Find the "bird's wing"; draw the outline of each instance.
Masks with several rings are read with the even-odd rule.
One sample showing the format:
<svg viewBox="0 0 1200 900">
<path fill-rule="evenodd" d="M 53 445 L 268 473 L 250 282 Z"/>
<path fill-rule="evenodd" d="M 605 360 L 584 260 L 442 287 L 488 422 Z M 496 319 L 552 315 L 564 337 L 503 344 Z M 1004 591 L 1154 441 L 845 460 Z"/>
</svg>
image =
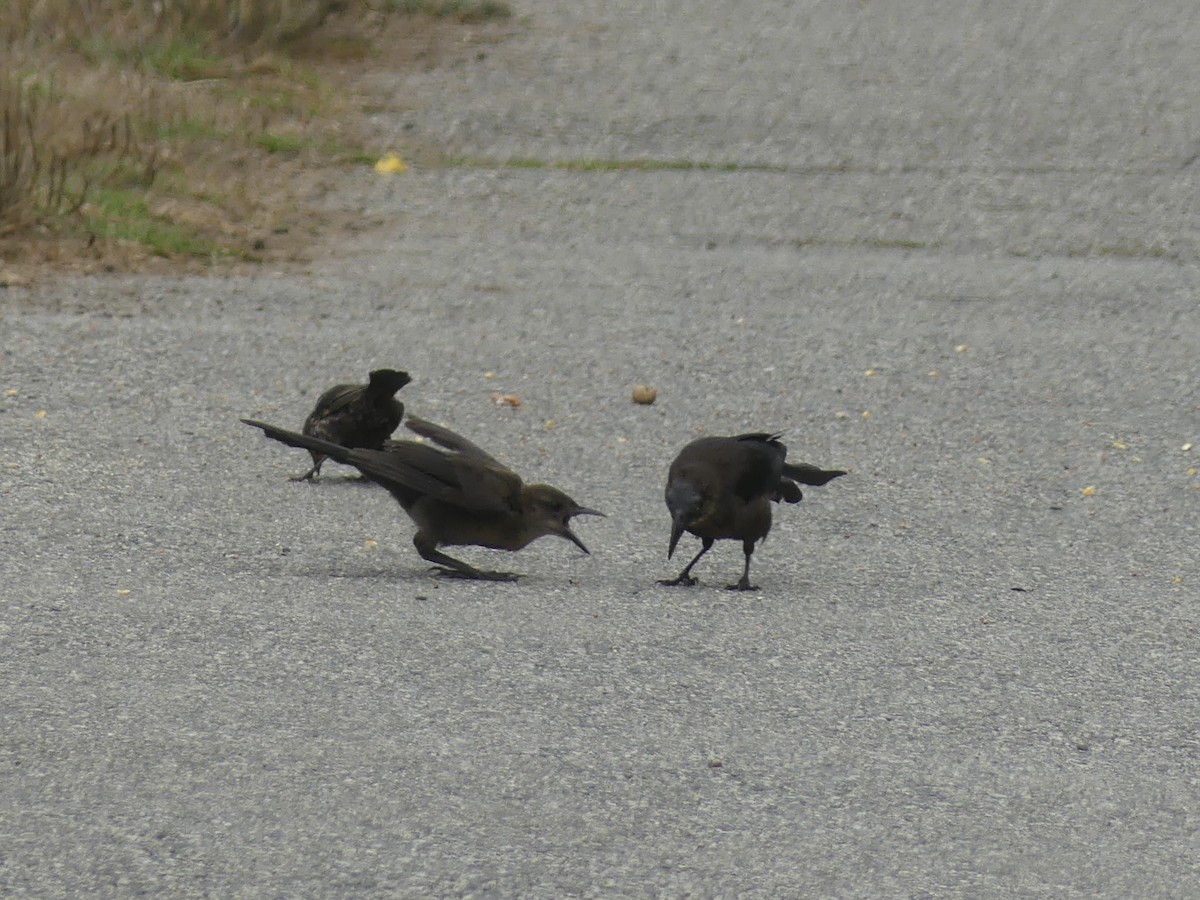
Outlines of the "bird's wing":
<svg viewBox="0 0 1200 900">
<path fill-rule="evenodd" d="M 779 479 L 775 494 L 772 498 L 776 503 L 783 500 L 789 503 L 795 503 L 800 502 L 803 498 L 803 494 L 801 490 L 795 483 L 784 477 Z"/>
<path fill-rule="evenodd" d="M 462 498 L 449 501 L 466 508 L 503 512 L 518 512 L 521 507 L 522 481 L 517 475 L 504 467 L 465 457 L 458 457 L 453 459 L 457 472 Z"/>
<path fill-rule="evenodd" d="M 320 396 L 309 418 L 311 419 L 322 418 L 334 415 L 342 411 L 362 397 L 366 389 L 366 385 L 356 384 L 344 384 L 332 387 Z"/>
<path fill-rule="evenodd" d="M 494 466 L 479 460 L 447 453 L 431 446 L 409 441 L 389 442 L 385 450 L 354 450 L 350 457 L 352 463 L 374 480 L 384 486 L 395 485 L 460 508 L 479 511 L 506 512 L 516 509 L 519 503 L 521 480 L 515 474 L 501 466 Z"/>
<path fill-rule="evenodd" d="M 507 469 L 504 465 L 473 442 L 443 426 L 410 415 L 404 422 L 407 428 L 445 448 L 454 451 L 463 457 L 473 459 L 491 466 Z"/>
<path fill-rule="evenodd" d="M 777 453 L 782 466 L 780 474 L 785 478 L 789 478 L 806 485 L 820 486 L 846 473 L 842 470 L 825 470 L 809 464 L 785 462 L 786 449 L 779 441 L 781 434 L 754 433 L 737 436 L 736 440 L 743 443 L 748 448 L 754 448 L 753 452 L 766 452 Z M 792 502 L 797 502 L 787 497 L 785 492 L 785 498 Z"/>
<path fill-rule="evenodd" d="M 733 492 L 747 503 L 761 496 L 774 497 L 777 492 L 786 452 L 785 448 L 770 435 L 743 435 L 726 445 L 728 455 L 727 470 L 733 474 Z"/>
<path fill-rule="evenodd" d="M 748 433 L 735 436 L 733 439 L 740 442 L 753 442 L 770 444 L 778 441 L 782 433 Z"/>
</svg>

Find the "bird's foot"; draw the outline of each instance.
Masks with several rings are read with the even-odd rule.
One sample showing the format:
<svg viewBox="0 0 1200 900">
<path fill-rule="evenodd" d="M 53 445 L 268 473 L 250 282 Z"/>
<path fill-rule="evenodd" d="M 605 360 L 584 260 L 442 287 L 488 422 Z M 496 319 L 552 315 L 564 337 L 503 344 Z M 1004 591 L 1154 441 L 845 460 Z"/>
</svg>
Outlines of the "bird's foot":
<svg viewBox="0 0 1200 900">
<path fill-rule="evenodd" d="M 726 586 L 726 590 L 735 591 L 757 591 L 761 589 L 758 586 L 751 584 L 747 578 L 743 577 L 737 583 Z"/>
<path fill-rule="evenodd" d="M 288 480 L 292 482 L 308 482 L 313 483 L 315 480 L 315 471 L 310 471 L 302 475 L 290 476 Z"/>
<path fill-rule="evenodd" d="M 658 580 L 658 584 L 665 586 L 695 586 L 698 582 L 698 578 L 682 574 L 674 579 L 666 579 Z"/>
<path fill-rule="evenodd" d="M 441 577 L 469 580 L 480 580 L 500 582 L 516 582 L 521 576 L 517 573 L 473 569 L 464 570 L 441 567 L 434 567 L 433 570 Z"/>
</svg>

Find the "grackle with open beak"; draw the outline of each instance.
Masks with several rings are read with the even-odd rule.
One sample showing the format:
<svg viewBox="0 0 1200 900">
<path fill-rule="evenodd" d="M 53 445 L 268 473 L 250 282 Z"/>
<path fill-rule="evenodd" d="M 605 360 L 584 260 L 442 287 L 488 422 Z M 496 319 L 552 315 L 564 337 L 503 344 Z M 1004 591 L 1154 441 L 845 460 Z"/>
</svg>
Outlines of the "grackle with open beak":
<svg viewBox="0 0 1200 900">
<path fill-rule="evenodd" d="M 356 467 L 367 478 L 389 491 L 419 528 L 412 541 L 422 558 L 437 565 L 441 574 L 454 577 L 500 581 L 516 581 L 517 574 L 482 570 L 440 552 L 440 545 L 472 545 L 516 552 L 542 536 L 553 535 L 569 540 L 586 553 L 588 549 L 569 526 L 572 516 L 604 514 L 580 505 L 561 490 L 545 484 L 525 484 L 519 476 L 469 440 L 441 426 L 410 416 L 405 425 L 439 446 L 411 441 L 387 441 L 383 449 L 354 449 L 252 420 L 241 420 L 282 443 L 320 453 L 342 463 Z"/>
</svg>

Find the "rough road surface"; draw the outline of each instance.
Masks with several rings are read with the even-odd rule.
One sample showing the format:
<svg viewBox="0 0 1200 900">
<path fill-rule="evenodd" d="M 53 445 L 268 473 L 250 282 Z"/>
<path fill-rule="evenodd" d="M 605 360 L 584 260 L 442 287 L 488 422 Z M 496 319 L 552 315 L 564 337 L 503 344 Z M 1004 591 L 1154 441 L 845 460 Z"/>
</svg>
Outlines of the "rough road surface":
<svg viewBox="0 0 1200 900">
<path fill-rule="evenodd" d="M 1200 376 L 1200 182 L 1200 6 L 1181 3 L 553 2 L 520 0 L 514 35 L 459 64 L 395 79 L 398 112 L 378 119 L 382 145 L 414 137 L 474 161 L 457 167 L 349 179 L 335 202 L 380 222 L 308 273 L 232 278 L 87 278 L 0 292 L 0 685 L 0 895 L 243 896 L 1184 896 L 1200 885 Z M 530 479 L 550 481 L 610 515 L 577 524 L 593 556 L 548 539 L 513 557 L 464 549 L 472 563 L 527 573 L 517 585 L 442 583 L 415 556 L 411 525 L 389 497 L 331 464 L 324 484 L 288 483 L 308 462 L 238 423 L 246 415 L 297 427 L 321 390 L 381 365 L 406 368 L 418 379 L 401 394 L 410 411 L 462 430 Z M 853 472 L 782 511 L 755 561 L 756 595 L 722 591 L 741 567 L 738 546 L 723 543 L 698 566 L 695 589 L 657 587 L 688 558 L 667 561 L 662 485 L 670 456 L 696 434 L 781 429 L 796 458 Z M 653 407 L 628 402 L 636 383 L 658 387 Z M 491 404 L 494 391 L 521 397 L 517 410 Z"/>
</svg>

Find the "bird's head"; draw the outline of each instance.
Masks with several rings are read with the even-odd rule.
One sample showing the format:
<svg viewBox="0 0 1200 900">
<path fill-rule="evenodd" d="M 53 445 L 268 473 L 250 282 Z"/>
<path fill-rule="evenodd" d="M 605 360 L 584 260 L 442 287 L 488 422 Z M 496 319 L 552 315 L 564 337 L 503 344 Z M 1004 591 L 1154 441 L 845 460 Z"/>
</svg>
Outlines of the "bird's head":
<svg viewBox="0 0 1200 900">
<path fill-rule="evenodd" d="M 672 557 L 678 542 L 685 529 L 702 517 L 704 510 L 704 498 L 702 493 L 693 481 L 682 478 L 676 478 L 669 481 L 665 493 L 666 502 L 672 517 L 672 528 L 668 553 L 668 558 Z"/>
<path fill-rule="evenodd" d="M 394 394 L 413 380 L 407 372 L 389 369 L 379 369 L 369 372 L 369 383 L 372 390 L 385 391 L 389 394 Z"/>
<path fill-rule="evenodd" d="M 546 535 L 555 535 L 571 541 L 585 553 L 590 553 L 578 536 L 571 530 L 569 522 L 574 516 L 583 515 L 604 516 L 601 512 L 580 505 L 561 490 L 548 485 L 535 484 L 525 487 L 524 497 L 527 514 L 527 527 L 532 530 L 534 538 Z"/>
</svg>

